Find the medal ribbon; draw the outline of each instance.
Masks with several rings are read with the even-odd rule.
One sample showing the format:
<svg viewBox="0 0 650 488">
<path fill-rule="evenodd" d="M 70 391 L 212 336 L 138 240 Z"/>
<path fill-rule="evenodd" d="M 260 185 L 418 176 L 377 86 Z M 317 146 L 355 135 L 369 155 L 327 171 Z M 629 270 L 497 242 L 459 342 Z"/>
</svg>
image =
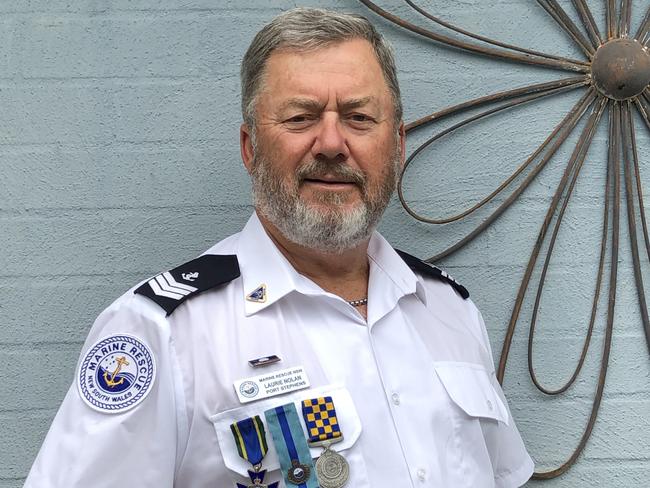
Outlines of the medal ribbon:
<svg viewBox="0 0 650 488">
<path fill-rule="evenodd" d="M 331 396 L 327 396 L 302 401 L 302 412 L 309 436 L 308 441 L 310 445 L 330 440 L 333 443 L 342 440 L 342 435 L 338 421 L 333 401 Z"/>
<path fill-rule="evenodd" d="M 285 405 L 267 410 L 264 414 L 278 454 L 282 471 L 286 482 L 295 486 L 288 478 L 288 474 L 296 461 L 309 469 L 310 473 L 308 479 L 297 485 L 300 488 L 319 488 L 310 451 L 305 438 L 296 409 L 293 402 Z"/>
<path fill-rule="evenodd" d="M 236 443 L 239 455 L 254 466 L 261 464 L 262 460 L 268 451 L 264 426 L 259 416 L 254 416 L 232 424 L 230 426 L 234 438 Z"/>
</svg>

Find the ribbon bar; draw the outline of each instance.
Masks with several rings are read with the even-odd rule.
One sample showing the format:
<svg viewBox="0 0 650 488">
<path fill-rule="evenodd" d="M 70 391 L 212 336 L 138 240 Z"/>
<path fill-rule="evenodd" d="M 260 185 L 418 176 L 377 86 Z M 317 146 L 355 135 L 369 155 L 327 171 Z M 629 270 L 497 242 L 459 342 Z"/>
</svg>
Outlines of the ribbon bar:
<svg viewBox="0 0 650 488">
<path fill-rule="evenodd" d="M 311 446 L 320 444 L 324 441 L 337 442 L 342 440 L 343 438 L 338 421 L 333 401 L 331 396 L 302 400 L 302 413 L 306 424 L 309 437 L 308 441 Z"/>
<path fill-rule="evenodd" d="M 268 450 L 264 426 L 259 416 L 254 416 L 232 424 L 230 427 L 237 446 L 239 455 L 254 466 L 261 464 L 262 461 Z"/>
<path fill-rule="evenodd" d="M 285 405 L 267 410 L 264 414 L 278 454 L 282 471 L 286 482 L 299 488 L 319 488 L 314 466 L 309 448 L 305 439 L 296 408 L 292 402 Z"/>
</svg>

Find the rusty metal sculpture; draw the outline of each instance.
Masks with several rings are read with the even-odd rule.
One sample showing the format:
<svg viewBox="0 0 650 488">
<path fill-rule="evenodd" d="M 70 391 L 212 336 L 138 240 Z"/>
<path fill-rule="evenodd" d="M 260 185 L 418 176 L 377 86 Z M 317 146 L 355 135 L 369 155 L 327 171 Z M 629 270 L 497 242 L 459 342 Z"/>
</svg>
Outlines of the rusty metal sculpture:
<svg viewBox="0 0 650 488">
<path fill-rule="evenodd" d="M 623 180 L 636 287 L 644 332 L 650 351 L 650 321 L 642 276 L 637 217 L 640 222 L 647 255 L 650 260 L 650 241 L 645 213 L 633 114 L 635 108 L 650 131 L 650 54 L 647 45 L 650 40 L 650 7 L 633 37 L 630 33 L 632 0 L 605 0 L 606 30 L 603 36 L 585 0 L 571 0 L 581 23 L 579 27 L 556 0 L 536 0 L 584 53 L 585 60 L 575 60 L 518 47 L 474 34 L 439 19 L 409 0 L 404 1 L 425 18 L 447 29 L 480 42 L 461 40 L 426 29 L 394 15 L 368 0 L 358 0 L 385 19 L 425 38 L 467 51 L 504 60 L 577 73 L 573 76 L 493 94 L 444 109 L 408 124 L 407 132 L 469 110 L 489 106 L 485 111 L 469 117 L 436 134 L 418 147 L 408 158 L 403 169 L 398 188 L 399 198 L 407 212 L 418 221 L 433 224 L 444 224 L 460 220 L 482 207 L 508 188 L 514 187 L 508 197 L 481 223 L 465 237 L 428 261 L 436 261 L 457 251 L 482 233 L 518 198 L 555 154 L 579 122 L 586 117 L 586 122 L 554 194 L 532 251 L 517 295 L 501 353 L 497 376 L 502 383 L 512 341 L 527 290 L 544 243 L 549 239 L 534 302 L 528 341 L 528 368 L 533 383 L 543 393 L 553 396 L 567 391 L 575 381 L 582 369 L 593 332 L 604 273 L 607 247 L 610 242 L 611 254 L 606 325 L 597 386 L 589 418 L 578 445 L 567 460 L 554 470 L 535 473 L 534 478 L 547 479 L 559 476 L 571 467 L 585 447 L 594 426 L 602 399 L 611 346 L 617 286 L 617 269 L 619 242 L 619 223 Z M 519 105 L 575 89 L 582 89 L 586 92 L 539 147 L 507 178 L 494 191 L 466 210 L 447 218 L 430 218 L 419 214 L 410 207 L 404 196 L 403 178 L 411 163 L 429 146 L 443 137 L 482 118 Z M 607 109 L 609 122 L 609 144 L 600 257 L 589 323 L 579 360 L 570 378 L 561 388 L 551 389 L 542 385 L 538 379 L 532 358 L 535 329 L 543 287 L 557 236 L 569 201 L 598 125 Z M 521 183 L 512 184 L 520 176 Z M 555 216 L 555 224 L 549 234 Z"/>
</svg>

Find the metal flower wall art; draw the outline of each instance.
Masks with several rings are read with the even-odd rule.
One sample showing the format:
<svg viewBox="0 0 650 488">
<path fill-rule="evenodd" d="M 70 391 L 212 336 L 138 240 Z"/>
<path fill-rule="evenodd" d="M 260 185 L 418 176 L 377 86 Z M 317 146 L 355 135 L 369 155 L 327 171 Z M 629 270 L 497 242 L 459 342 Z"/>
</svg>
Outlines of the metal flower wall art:
<svg viewBox="0 0 650 488">
<path fill-rule="evenodd" d="M 574 130 L 579 136 L 556 188 L 534 244 L 515 300 L 501 353 L 497 375 L 502 383 L 513 338 L 527 292 L 533 304 L 528 337 L 528 368 L 533 384 L 546 395 L 560 395 L 572 386 L 582 369 L 592 337 L 603 283 L 608 281 L 607 298 L 603 305 L 605 328 L 597 384 L 589 416 L 578 444 L 565 462 L 550 471 L 534 473 L 537 479 L 549 479 L 559 476 L 571 467 L 586 446 L 597 418 L 603 395 L 611 348 L 617 287 L 621 206 L 626 209 L 634 274 L 643 330 L 650 352 L 650 323 L 642 273 L 642 260 L 650 259 L 650 240 L 645 212 L 636 137 L 635 119 L 650 130 L 650 53 L 646 44 L 650 41 L 650 6 L 636 31 L 631 30 L 632 0 L 604 0 L 605 22 L 597 22 L 585 0 L 572 0 L 573 12 L 566 11 L 556 0 L 536 0 L 576 46 L 584 59 L 573 59 L 514 46 L 466 31 L 436 17 L 412 1 L 404 0 L 427 25 L 435 25 L 432 30 L 402 19 L 368 0 L 358 0 L 379 16 L 420 36 L 459 49 L 509 62 L 522 63 L 570 73 L 555 81 L 540 83 L 496 93 L 443 109 L 408 124 L 407 132 L 465 113 L 466 117 L 432 136 L 411 153 L 407 159 L 399 183 L 399 198 L 406 211 L 420 222 L 439 225 L 462 220 L 490 202 L 494 208 L 470 233 L 427 261 L 434 262 L 459 250 L 486 230 L 530 185 Z M 412 208 L 405 197 L 404 176 L 413 162 L 428 148 L 447 135 L 488 116 L 524 104 L 571 91 L 579 90 L 583 95 L 536 150 L 490 194 L 458 214 L 444 218 L 426 217 Z M 598 268 L 594 281 L 590 316 L 578 362 L 567 382 L 559 388 L 549 389 L 539 380 L 532 360 L 534 339 L 542 293 L 557 237 L 571 197 L 599 124 L 607 124 L 608 150 L 601 158 L 605 173 L 604 204 Z"/>
</svg>

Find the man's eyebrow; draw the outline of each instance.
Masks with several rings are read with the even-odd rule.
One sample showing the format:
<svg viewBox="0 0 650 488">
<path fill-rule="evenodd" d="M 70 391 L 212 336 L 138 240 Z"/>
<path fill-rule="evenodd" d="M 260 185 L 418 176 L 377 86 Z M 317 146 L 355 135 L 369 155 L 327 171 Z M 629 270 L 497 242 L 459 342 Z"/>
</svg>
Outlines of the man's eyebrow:
<svg viewBox="0 0 650 488">
<path fill-rule="evenodd" d="M 294 108 L 299 108 L 315 112 L 319 112 L 323 110 L 324 104 L 314 99 L 294 97 L 283 102 L 280 107 L 281 111 Z M 336 101 L 339 109 L 349 110 L 361 107 L 373 102 L 376 98 L 372 96 L 365 96 L 367 97 L 352 98 Z"/>
<path fill-rule="evenodd" d="M 352 98 L 338 101 L 338 107 L 344 109 L 348 109 L 346 110 L 362 107 L 367 105 L 376 99 L 372 96 L 368 96 L 366 97 L 356 98 Z"/>
<path fill-rule="evenodd" d="M 282 111 L 293 108 L 299 108 L 317 112 L 323 110 L 323 104 L 315 100 L 307 98 L 291 98 L 281 103 L 280 110 Z"/>
</svg>

